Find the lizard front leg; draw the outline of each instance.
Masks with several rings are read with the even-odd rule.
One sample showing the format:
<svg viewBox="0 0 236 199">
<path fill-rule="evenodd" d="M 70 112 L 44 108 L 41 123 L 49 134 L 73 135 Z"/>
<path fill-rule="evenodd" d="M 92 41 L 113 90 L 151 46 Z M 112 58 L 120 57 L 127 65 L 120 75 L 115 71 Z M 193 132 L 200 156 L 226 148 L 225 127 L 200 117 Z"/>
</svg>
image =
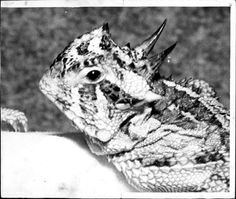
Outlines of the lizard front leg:
<svg viewBox="0 0 236 199">
<path fill-rule="evenodd" d="M 4 125 L 4 123 L 7 124 L 7 129 L 12 130 L 12 128 L 15 132 L 24 131 L 22 132 L 27 132 L 28 130 L 28 120 L 24 113 L 17 110 L 10 109 L 6 108 L 1 108 L 1 124 Z M 10 125 L 11 127 L 8 126 Z"/>
</svg>

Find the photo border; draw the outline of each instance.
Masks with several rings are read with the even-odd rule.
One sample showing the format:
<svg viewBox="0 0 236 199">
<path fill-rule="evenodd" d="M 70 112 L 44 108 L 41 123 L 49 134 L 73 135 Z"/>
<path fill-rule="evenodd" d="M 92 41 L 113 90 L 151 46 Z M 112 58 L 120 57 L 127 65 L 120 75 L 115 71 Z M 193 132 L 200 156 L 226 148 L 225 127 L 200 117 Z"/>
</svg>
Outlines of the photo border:
<svg viewBox="0 0 236 199">
<path fill-rule="evenodd" d="M 226 193 L 213 193 L 195 192 L 173 193 L 156 193 L 139 192 L 122 193 L 119 195 L 115 194 L 107 195 L 106 193 L 106 197 L 142 198 L 184 198 L 235 198 L 235 131 L 235 62 L 236 64 L 235 57 L 235 25 L 235 15 L 236 5 L 234 0 L 228 0 L 224 1 L 220 0 L 157 0 L 83 0 L 62 0 L 58 1 L 52 0 L 38 0 L 32 1 L 1 1 L 1 8 L 21 8 L 54 7 L 230 7 L 230 192 Z M 92 194 L 84 195 L 84 194 L 80 197 L 104 197 L 104 195 L 90 195 Z"/>
</svg>

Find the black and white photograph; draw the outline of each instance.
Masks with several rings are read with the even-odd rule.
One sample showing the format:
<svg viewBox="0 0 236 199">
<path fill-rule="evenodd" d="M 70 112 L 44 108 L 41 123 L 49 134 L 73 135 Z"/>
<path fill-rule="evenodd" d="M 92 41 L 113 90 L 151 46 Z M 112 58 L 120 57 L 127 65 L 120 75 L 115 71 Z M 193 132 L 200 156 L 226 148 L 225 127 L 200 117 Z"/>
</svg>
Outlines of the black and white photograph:
<svg viewBox="0 0 236 199">
<path fill-rule="evenodd" d="M 51 1 L 1 1 L 1 197 L 18 197 L 29 198 L 33 197 L 66 198 L 86 197 L 91 198 L 206 198 L 233 198 L 235 193 L 235 115 L 235 1 L 193 0 L 180 2 L 159 0 L 155 1 L 119 0 L 112 2 L 95 0 L 82 2 L 73 0 Z"/>
</svg>

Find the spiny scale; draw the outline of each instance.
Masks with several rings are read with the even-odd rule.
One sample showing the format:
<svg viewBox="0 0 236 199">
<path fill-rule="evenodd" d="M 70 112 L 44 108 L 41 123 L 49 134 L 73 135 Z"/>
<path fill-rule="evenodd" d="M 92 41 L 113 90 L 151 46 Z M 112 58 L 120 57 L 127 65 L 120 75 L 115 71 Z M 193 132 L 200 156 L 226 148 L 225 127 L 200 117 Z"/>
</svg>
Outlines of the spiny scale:
<svg viewBox="0 0 236 199">
<path fill-rule="evenodd" d="M 149 53 L 150 53 L 160 36 L 166 24 L 166 21 L 168 20 L 165 19 L 161 26 L 148 38 L 134 49 L 138 55 L 139 60 L 140 59 L 144 57 L 147 57 Z"/>
<path fill-rule="evenodd" d="M 159 68 L 162 64 L 168 55 L 169 54 L 170 54 L 175 47 L 177 43 L 175 43 L 160 53 L 149 58 L 149 60 L 151 64 L 150 71 L 148 71 L 148 73 L 145 78 L 146 78 L 147 81 L 153 81 L 153 77 L 155 76 L 159 69 Z"/>
<path fill-rule="evenodd" d="M 125 175 L 129 183 L 139 190 L 152 191 L 229 191 L 229 112 L 217 100 L 215 92 L 206 82 L 200 80 L 186 79 L 176 82 L 171 77 L 167 78 L 159 74 L 159 68 L 166 58 L 176 45 L 175 43 L 163 51 L 151 57 L 148 56 L 161 34 L 166 24 L 166 19 L 155 32 L 137 47 L 131 48 L 129 43 L 122 47 L 118 46 L 111 38 L 107 24 L 77 38 L 58 56 L 40 82 L 40 88 L 46 96 L 54 102 L 58 107 L 75 125 L 78 129 L 84 133 L 91 151 L 99 155 L 106 155 L 111 162 Z"/>
</svg>

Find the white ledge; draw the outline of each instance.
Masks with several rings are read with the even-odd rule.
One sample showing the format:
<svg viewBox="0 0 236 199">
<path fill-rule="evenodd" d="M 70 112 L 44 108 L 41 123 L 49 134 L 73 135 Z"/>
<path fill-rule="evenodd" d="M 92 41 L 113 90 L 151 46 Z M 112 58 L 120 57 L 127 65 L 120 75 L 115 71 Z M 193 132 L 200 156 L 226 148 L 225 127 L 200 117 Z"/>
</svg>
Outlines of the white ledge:
<svg viewBox="0 0 236 199">
<path fill-rule="evenodd" d="M 117 197 L 121 196 L 121 193 L 128 192 L 133 190 L 127 183 L 122 174 L 117 172 L 115 168 L 107 161 L 105 157 L 97 157 L 90 152 L 84 140 L 80 134 L 64 134 L 60 136 L 51 135 L 44 132 L 16 133 L 12 132 L 1 132 L 1 189 L 2 197 L 83 197 L 100 196 L 102 197 L 116 194 Z"/>
</svg>

